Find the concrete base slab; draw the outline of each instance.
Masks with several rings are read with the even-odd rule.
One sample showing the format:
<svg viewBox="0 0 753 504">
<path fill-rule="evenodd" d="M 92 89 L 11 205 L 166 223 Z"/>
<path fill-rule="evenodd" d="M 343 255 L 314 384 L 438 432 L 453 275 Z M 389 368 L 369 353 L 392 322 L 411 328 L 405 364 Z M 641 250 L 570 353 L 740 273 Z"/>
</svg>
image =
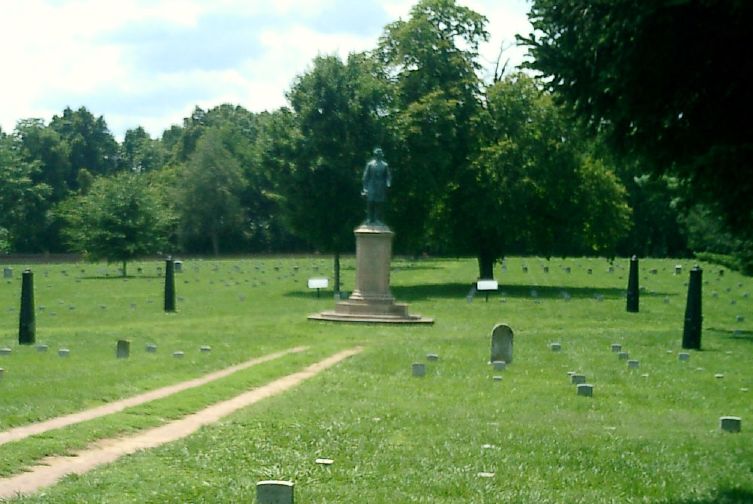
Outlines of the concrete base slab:
<svg viewBox="0 0 753 504">
<path fill-rule="evenodd" d="M 419 315 L 396 316 L 373 314 L 369 315 L 364 313 L 354 314 L 338 313 L 334 311 L 326 311 L 308 316 L 308 320 L 320 321 L 360 323 L 387 324 L 433 324 L 435 320 Z"/>
</svg>

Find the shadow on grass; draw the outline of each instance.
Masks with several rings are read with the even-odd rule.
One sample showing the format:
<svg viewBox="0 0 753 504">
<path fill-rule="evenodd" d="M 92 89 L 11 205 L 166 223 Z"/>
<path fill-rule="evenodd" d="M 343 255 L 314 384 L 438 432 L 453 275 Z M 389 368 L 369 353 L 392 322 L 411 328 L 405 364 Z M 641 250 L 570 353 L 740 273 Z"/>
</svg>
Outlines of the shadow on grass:
<svg viewBox="0 0 753 504">
<path fill-rule="evenodd" d="M 121 275 L 116 276 L 86 276 L 76 277 L 82 280 L 121 280 L 125 279 L 130 280 L 140 280 L 161 279 L 165 277 L 158 275 L 128 275 L 124 277 Z"/>
<path fill-rule="evenodd" d="M 503 293 L 506 298 L 517 298 L 534 299 L 533 290 L 537 299 L 562 299 L 566 294 L 575 299 L 593 299 L 600 295 L 605 299 L 624 299 L 626 290 L 617 288 L 598 288 L 516 285 L 500 285 L 499 291 L 495 293 L 490 293 L 490 297 L 498 297 Z M 400 301 L 418 301 L 433 298 L 455 299 L 464 300 L 475 283 L 456 283 L 426 284 L 406 286 L 391 286 L 391 292 Z M 290 297 L 307 298 L 312 296 L 312 292 L 300 291 L 289 291 L 284 295 Z M 641 297 L 664 297 L 666 293 L 653 292 L 651 293 L 641 293 Z M 484 293 L 476 293 L 477 298 L 484 298 Z M 332 293 L 330 289 L 326 295 L 332 297 Z M 326 294 L 323 290 L 322 297 Z"/>
<path fill-rule="evenodd" d="M 715 494 L 708 497 L 666 501 L 665 504 L 748 504 L 753 503 L 753 492 L 748 490 L 736 489 L 720 489 L 722 490 L 717 490 Z"/>
<path fill-rule="evenodd" d="M 738 329 L 732 330 L 727 329 L 711 328 L 706 328 L 705 331 L 715 333 L 720 337 L 738 341 L 745 341 L 753 343 L 753 331 L 749 330 L 742 330 Z M 753 503 L 753 499 L 751 502 Z"/>
</svg>

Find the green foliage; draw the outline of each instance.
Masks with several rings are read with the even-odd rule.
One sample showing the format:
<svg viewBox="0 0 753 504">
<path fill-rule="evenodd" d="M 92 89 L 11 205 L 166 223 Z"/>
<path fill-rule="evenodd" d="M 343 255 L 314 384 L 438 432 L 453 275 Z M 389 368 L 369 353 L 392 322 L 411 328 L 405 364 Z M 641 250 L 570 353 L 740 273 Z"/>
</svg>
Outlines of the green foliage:
<svg viewBox="0 0 753 504">
<path fill-rule="evenodd" d="M 188 240 L 198 238 L 208 241 L 215 255 L 220 253 L 220 238 L 228 233 L 231 237 L 243 221 L 243 212 L 240 199 L 240 195 L 246 184 L 239 162 L 224 145 L 221 131 L 215 128 L 209 128 L 203 132 L 186 164 L 178 173 L 175 207 L 178 213 L 180 238 L 184 243 Z"/>
<path fill-rule="evenodd" d="M 44 214 L 45 202 L 50 193 L 50 187 L 43 183 L 35 183 L 33 179 L 39 168 L 39 162 L 29 162 L 24 159 L 14 138 L 6 135 L 0 131 L 0 227 L 3 231 L 2 243 L 4 249 L 14 248 L 30 240 L 29 233 L 33 233 L 35 229 L 29 229 L 28 225 L 39 214 Z"/>
<path fill-rule="evenodd" d="M 118 169 L 118 146 L 102 116 L 96 117 L 83 106 L 75 111 L 66 106 L 61 116 L 55 115 L 48 126 L 59 135 L 69 148 L 69 158 L 72 171 L 66 181 L 71 189 L 78 188 L 75 184 L 75 176 L 80 169 L 85 168 L 95 175 L 111 174 Z"/>
<path fill-rule="evenodd" d="M 64 235 L 71 249 L 82 254 L 91 261 L 106 260 L 110 262 L 118 261 L 123 263 L 122 275 L 126 276 L 126 263 L 139 257 L 164 251 L 172 222 L 172 218 L 167 211 L 157 188 L 150 185 L 147 176 L 124 172 L 111 177 L 100 177 L 96 179 L 87 193 L 69 199 L 60 205 L 59 212 L 66 223 Z"/>
<path fill-rule="evenodd" d="M 294 145 L 282 145 L 277 148 L 293 156 L 292 162 L 281 165 L 280 186 L 286 218 L 294 232 L 322 251 L 343 252 L 353 247 L 353 228 L 363 220 L 365 204 L 359 196 L 362 171 L 373 149 L 384 136 L 379 111 L 384 103 L 383 87 L 374 76 L 371 64 L 363 55 L 351 54 L 345 62 L 334 56 L 320 56 L 315 59 L 311 70 L 297 78 L 287 96 L 295 112 L 296 128 L 293 132 Z"/>
<path fill-rule="evenodd" d="M 451 0 L 422 0 L 412 8 L 409 19 L 396 21 L 386 26 L 375 54 L 383 68 L 384 76 L 392 86 L 389 117 L 391 145 L 385 145 L 386 160 L 393 166 L 393 189 L 389 209 L 397 232 L 398 248 L 420 253 L 430 240 L 438 247 L 446 238 L 440 230 L 443 226 L 438 211 L 441 201 L 457 172 L 467 169 L 476 141 L 477 132 L 474 119 L 480 108 L 480 80 L 476 74 L 479 44 L 488 38 L 485 17 Z"/>
<path fill-rule="evenodd" d="M 120 163 L 125 169 L 136 172 L 149 171 L 155 170 L 164 166 L 165 162 L 165 154 L 161 142 L 152 139 L 142 126 L 126 131 L 123 142 L 120 146 Z"/>
<path fill-rule="evenodd" d="M 614 254 L 615 245 L 627 230 L 629 214 L 624 188 L 603 161 L 590 155 L 578 130 L 571 125 L 552 101 L 550 95 L 540 90 L 532 79 L 522 74 L 510 76 L 491 85 L 487 92 L 487 106 L 480 131 L 484 134 L 481 148 L 472 165 L 458 176 L 450 191 L 444 220 L 451 223 L 454 234 L 453 245 L 459 253 L 474 253 L 479 259 L 480 277 L 493 278 L 493 262 L 509 253 L 572 254 Z"/>
<path fill-rule="evenodd" d="M 523 42 L 529 46 L 533 59 L 531 66 L 545 75 L 550 86 L 574 112 L 594 129 L 605 131 L 618 151 L 633 155 L 658 172 L 674 174 L 687 182 L 694 201 L 716 205 L 733 231 L 747 235 L 753 226 L 753 179 L 749 176 L 753 165 L 753 128 L 749 112 L 753 107 L 753 77 L 743 69 L 751 51 L 749 28 L 753 20 L 753 4 L 742 0 L 645 2 L 640 0 L 618 0 L 606 2 L 587 2 L 580 0 L 534 0 L 529 14 L 534 30 Z"/>
</svg>

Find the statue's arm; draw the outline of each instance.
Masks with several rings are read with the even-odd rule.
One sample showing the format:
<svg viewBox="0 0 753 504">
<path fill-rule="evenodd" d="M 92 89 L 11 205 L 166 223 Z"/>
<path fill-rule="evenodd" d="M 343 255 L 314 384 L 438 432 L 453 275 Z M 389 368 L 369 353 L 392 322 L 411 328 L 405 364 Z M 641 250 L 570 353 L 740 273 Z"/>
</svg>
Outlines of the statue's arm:
<svg viewBox="0 0 753 504">
<path fill-rule="evenodd" d="M 363 173 L 362 182 L 362 194 L 367 194 L 368 190 L 367 185 L 368 187 L 368 181 L 370 177 L 370 163 L 367 163 L 367 164 L 364 169 Z"/>
<path fill-rule="evenodd" d="M 386 187 L 391 187 L 391 172 L 388 164 L 386 163 L 385 162 L 386 180 Z"/>
</svg>

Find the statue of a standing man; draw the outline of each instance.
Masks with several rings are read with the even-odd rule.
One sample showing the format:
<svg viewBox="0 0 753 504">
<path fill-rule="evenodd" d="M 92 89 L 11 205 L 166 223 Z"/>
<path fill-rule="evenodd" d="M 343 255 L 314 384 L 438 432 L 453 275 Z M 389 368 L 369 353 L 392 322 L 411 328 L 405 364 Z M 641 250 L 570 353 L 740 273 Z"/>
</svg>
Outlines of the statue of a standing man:
<svg viewBox="0 0 753 504">
<path fill-rule="evenodd" d="M 367 163 L 363 174 L 363 186 L 362 195 L 366 196 L 367 202 L 367 224 L 383 225 L 384 212 L 387 190 L 391 185 L 391 176 L 388 163 L 384 162 L 382 148 L 376 147 L 373 152 L 374 158 Z"/>
</svg>

